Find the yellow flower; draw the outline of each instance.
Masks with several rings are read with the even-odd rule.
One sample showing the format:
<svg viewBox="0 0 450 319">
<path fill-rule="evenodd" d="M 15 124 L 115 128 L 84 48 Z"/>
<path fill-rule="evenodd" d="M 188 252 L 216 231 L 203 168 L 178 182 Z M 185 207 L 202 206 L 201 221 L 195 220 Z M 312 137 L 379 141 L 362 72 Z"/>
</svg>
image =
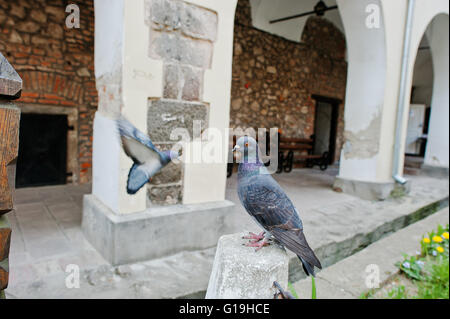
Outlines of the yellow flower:
<svg viewBox="0 0 450 319">
<path fill-rule="evenodd" d="M 443 241 L 442 237 L 438 236 L 433 236 L 433 238 L 432 238 L 434 242 L 435 242 L 439 243 Z"/>
<path fill-rule="evenodd" d="M 442 235 L 444 238 L 448 240 L 449 238 L 449 233 L 448 232 L 444 232 Z"/>
<path fill-rule="evenodd" d="M 439 245 L 436 249 L 439 253 L 443 253 L 444 251 L 444 249 L 440 246 Z"/>
<path fill-rule="evenodd" d="M 424 243 L 429 244 L 430 243 L 430 239 L 427 237 L 426 236 L 423 240 Z"/>
</svg>

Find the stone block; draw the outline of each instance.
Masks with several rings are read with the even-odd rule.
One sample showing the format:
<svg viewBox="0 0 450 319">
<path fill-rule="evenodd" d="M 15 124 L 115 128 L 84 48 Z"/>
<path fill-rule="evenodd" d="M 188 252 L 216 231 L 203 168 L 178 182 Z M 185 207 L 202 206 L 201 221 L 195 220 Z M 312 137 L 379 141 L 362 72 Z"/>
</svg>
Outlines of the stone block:
<svg viewBox="0 0 450 319">
<path fill-rule="evenodd" d="M 185 4 L 184 10 L 181 11 L 181 28 L 182 32 L 191 37 L 204 39 L 212 41 L 215 41 L 217 33 L 217 26 L 218 18 L 216 13 L 210 10 L 193 5 L 189 4 Z"/>
<path fill-rule="evenodd" d="M 182 97 L 181 95 L 182 100 L 191 101 L 201 101 L 201 93 L 203 85 L 203 70 L 199 69 L 195 69 L 192 67 L 187 66 L 182 68 L 183 80 L 182 93 Z"/>
<path fill-rule="evenodd" d="M 147 0 L 147 3 L 149 10 L 148 14 L 153 28 L 158 30 L 165 29 L 169 31 L 179 29 L 181 24 L 180 19 L 180 12 L 182 7 L 182 3 L 177 1 L 157 0 L 151 0 L 149 4 Z"/>
<path fill-rule="evenodd" d="M 177 64 L 164 64 L 164 82 L 163 97 L 171 99 L 180 99 L 188 101 L 201 101 L 201 91 L 203 83 L 203 70 L 201 69 L 184 65 L 184 66 Z"/>
<path fill-rule="evenodd" d="M 149 198 L 153 204 L 158 205 L 172 205 L 176 204 L 181 203 L 182 199 L 182 187 L 179 183 L 179 185 L 169 185 L 149 186 L 148 193 Z"/>
<path fill-rule="evenodd" d="M 198 67 L 205 69 L 210 68 L 212 57 L 213 47 L 212 42 L 183 37 L 178 34 L 153 31 L 151 32 L 150 47 L 150 57 L 157 59 L 161 59 L 165 61 L 177 62 Z"/>
<path fill-rule="evenodd" d="M 174 99 L 178 99 L 180 94 L 180 77 L 181 75 L 179 70 L 180 68 L 178 64 L 164 64 L 164 68 L 163 91 L 163 98 Z"/>
<path fill-rule="evenodd" d="M 193 135 L 193 129 L 194 121 L 200 121 L 202 130 L 203 129 L 207 128 L 207 120 L 208 110 L 206 104 L 166 100 L 151 100 L 149 104 L 148 116 L 147 120 L 149 137 L 156 143 L 163 142 L 175 142 L 180 140 L 182 138 L 176 136 L 174 141 L 169 138 L 176 128 L 186 129 L 192 139 Z"/>
<path fill-rule="evenodd" d="M 88 240 L 106 260 L 115 265 L 124 264 L 167 256 L 183 251 L 205 249 L 215 246 L 220 236 L 231 231 L 225 222 L 225 218 L 230 212 L 234 206 L 233 202 L 226 201 L 187 205 L 178 205 L 147 208 L 145 211 L 121 215 L 116 214 L 107 207 L 94 195 L 84 195 L 82 229 L 85 236 Z"/>
<path fill-rule="evenodd" d="M 174 162 L 171 162 L 160 171 L 152 177 L 152 179 L 150 183 L 152 185 L 157 185 L 180 182 L 182 177 L 182 164 L 180 163 L 175 164 Z"/>
<path fill-rule="evenodd" d="M 276 291 L 273 287 L 273 282 L 277 281 L 283 289 L 287 289 L 288 281 L 288 270 L 289 258 L 286 252 L 276 245 L 272 245 L 265 247 L 258 251 L 253 248 L 242 245 L 248 240 L 242 239 L 243 233 L 227 235 L 220 237 L 217 247 L 216 253 L 206 295 L 206 299 L 272 299 Z"/>
<path fill-rule="evenodd" d="M 0 95 L 11 96 L 15 96 L 21 92 L 22 86 L 22 80 L 14 69 L 4 56 L 0 52 Z"/>
<path fill-rule="evenodd" d="M 146 4 L 149 8 L 150 21 L 153 29 L 167 31 L 180 30 L 189 37 L 203 39 L 211 41 L 215 41 L 217 32 L 217 14 L 210 10 L 194 5 L 176 1 L 160 0 L 152 0 L 150 4 Z"/>
</svg>

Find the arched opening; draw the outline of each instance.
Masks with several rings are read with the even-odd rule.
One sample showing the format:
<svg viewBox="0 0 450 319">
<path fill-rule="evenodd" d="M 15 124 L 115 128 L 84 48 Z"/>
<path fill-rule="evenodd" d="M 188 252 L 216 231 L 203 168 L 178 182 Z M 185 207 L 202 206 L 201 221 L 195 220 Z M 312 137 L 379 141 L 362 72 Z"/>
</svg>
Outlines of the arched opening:
<svg viewBox="0 0 450 319">
<path fill-rule="evenodd" d="M 237 5 L 234 29 L 234 49 L 232 71 L 232 84 L 230 110 L 230 129 L 254 129 L 257 133 L 259 128 L 278 128 L 281 132 L 280 145 L 284 143 L 285 139 L 304 140 L 306 144 L 298 144 L 299 148 L 305 146 L 309 149 L 292 149 L 293 156 L 292 171 L 283 168 L 282 172 L 272 175 L 288 193 L 295 194 L 292 200 L 302 202 L 302 208 L 318 204 L 310 200 L 308 193 L 311 189 L 328 192 L 331 197 L 339 195 L 330 191 L 337 173 L 344 136 L 344 106 L 347 77 L 346 41 L 339 10 L 329 10 L 322 17 L 314 14 L 296 19 L 270 24 L 270 20 L 298 13 L 311 11 L 317 3 L 317 0 L 303 1 L 288 1 L 276 2 L 268 0 L 256 1 L 240 0 Z M 236 191 L 236 164 L 234 171 L 227 181 L 226 198 L 234 202 L 238 202 Z M 309 155 L 322 157 L 324 153 L 328 154 L 325 161 L 328 166 L 325 171 L 320 170 L 321 165 L 310 160 Z M 252 223 L 246 214 L 237 214 L 234 221 L 238 230 L 247 222 Z M 325 1 L 328 7 L 336 6 L 336 1 Z M 279 146 L 286 158 L 290 150 Z"/>
<path fill-rule="evenodd" d="M 343 138 L 343 110 L 347 76 L 346 43 L 338 10 L 327 11 L 324 16 L 310 15 L 278 23 L 270 24 L 270 20 L 288 15 L 294 12 L 309 12 L 318 1 L 302 1 L 301 5 L 296 1 L 284 1 L 278 4 L 271 1 L 240 1 L 237 6 L 234 33 L 234 49 L 230 120 L 230 128 L 252 129 L 278 127 L 281 131 L 281 137 L 314 140 L 310 154 L 321 155 L 325 152 L 329 153 L 328 164 L 338 162 Z M 304 156 L 307 152 L 294 151 L 294 167 L 305 167 L 306 163 Z M 326 1 L 328 7 L 336 6 L 336 1 Z"/>
<path fill-rule="evenodd" d="M 427 166 L 448 168 L 448 156 L 449 144 L 448 133 L 449 125 L 448 118 L 449 114 L 448 85 L 448 32 L 449 22 L 447 14 L 439 14 L 433 18 L 427 27 L 418 47 L 413 72 L 405 148 L 405 158 L 404 171 L 408 174 L 418 174 L 423 164 Z"/>
</svg>

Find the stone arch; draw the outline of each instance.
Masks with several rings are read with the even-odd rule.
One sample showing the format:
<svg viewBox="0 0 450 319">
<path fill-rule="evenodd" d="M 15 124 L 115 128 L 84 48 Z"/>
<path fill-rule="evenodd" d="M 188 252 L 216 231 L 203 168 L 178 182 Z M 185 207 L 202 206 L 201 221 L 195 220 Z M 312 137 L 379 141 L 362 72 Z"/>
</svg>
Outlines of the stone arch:
<svg viewBox="0 0 450 319">
<path fill-rule="evenodd" d="M 449 122 L 449 75 L 448 71 L 449 65 L 448 57 L 449 53 L 449 14 L 439 14 L 430 22 L 430 26 L 434 26 L 438 28 L 431 36 L 430 42 L 430 46 L 433 63 L 433 89 L 431 103 L 431 113 L 429 125 L 429 142 L 426 149 L 425 160 L 425 165 L 449 167 L 449 138 L 448 134 Z M 439 39 L 435 38 L 437 32 Z"/>
<path fill-rule="evenodd" d="M 433 83 L 431 103 L 431 113 L 429 123 L 429 129 L 428 140 L 425 155 L 425 165 L 436 167 L 443 167 L 448 169 L 449 163 L 449 139 L 448 135 L 449 121 L 449 92 L 448 88 L 449 82 L 448 65 L 449 44 L 448 40 L 449 32 L 449 16 L 448 1 L 437 2 L 431 7 L 428 2 L 418 1 L 414 9 L 414 15 L 411 39 L 410 54 L 407 79 L 407 89 L 405 93 L 408 98 L 405 99 L 406 106 L 403 116 L 403 124 L 400 163 L 399 167 L 404 167 L 404 152 L 406 144 L 407 126 L 409 110 L 409 104 L 413 78 L 414 65 L 417 57 L 417 53 L 422 37 L 427 36 L 431 52 L 433 68 Z"/>
</svg>

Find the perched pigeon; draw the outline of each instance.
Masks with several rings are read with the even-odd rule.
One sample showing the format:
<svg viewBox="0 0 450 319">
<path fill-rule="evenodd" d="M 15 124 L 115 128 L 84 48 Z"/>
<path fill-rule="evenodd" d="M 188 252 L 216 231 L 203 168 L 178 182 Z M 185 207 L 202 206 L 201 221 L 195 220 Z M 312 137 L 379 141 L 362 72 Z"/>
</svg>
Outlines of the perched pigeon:
<svg viewBox="0 0 450 319">
<path fill-rule="evenodd" d="M 155 147 L 149 137 L 138 130 L 127 120 L 122 116 L 116 120 L 123 148 L 125 152 L 134 162 L 128 174 L 127 189 L 127 194 L 134 194 L 154 176 L 160 170 L 174 159 L 178 158 L 179 154 L 171 150 L 161 152 Z"/>
<path fill-rule="evenodd" d="M 261 162 L 257 143 L 252 137 L 246 136 L 239 138 L 232 152 L 238 152 L 241 157 L 238 170 L 238 194 L 241 202 L 247 211 L 260 226 L 266 230 L 268 234 L 281 244 L 296 254 L 302 263 L 305 274 L 315 276 L 314 267 L 322 268 L 320 262 L 308 244 L 304 235 L 302 222 L 296 209 L 291 201 L 277 182 L 272 177 L 268 172 L 263 163 Z M 269 244 L 264 232 L 258 235 L 252 233 L 248 236 L 243 238 L 252 239 L 247 246 L 260 248 Z"/>
</svg>

